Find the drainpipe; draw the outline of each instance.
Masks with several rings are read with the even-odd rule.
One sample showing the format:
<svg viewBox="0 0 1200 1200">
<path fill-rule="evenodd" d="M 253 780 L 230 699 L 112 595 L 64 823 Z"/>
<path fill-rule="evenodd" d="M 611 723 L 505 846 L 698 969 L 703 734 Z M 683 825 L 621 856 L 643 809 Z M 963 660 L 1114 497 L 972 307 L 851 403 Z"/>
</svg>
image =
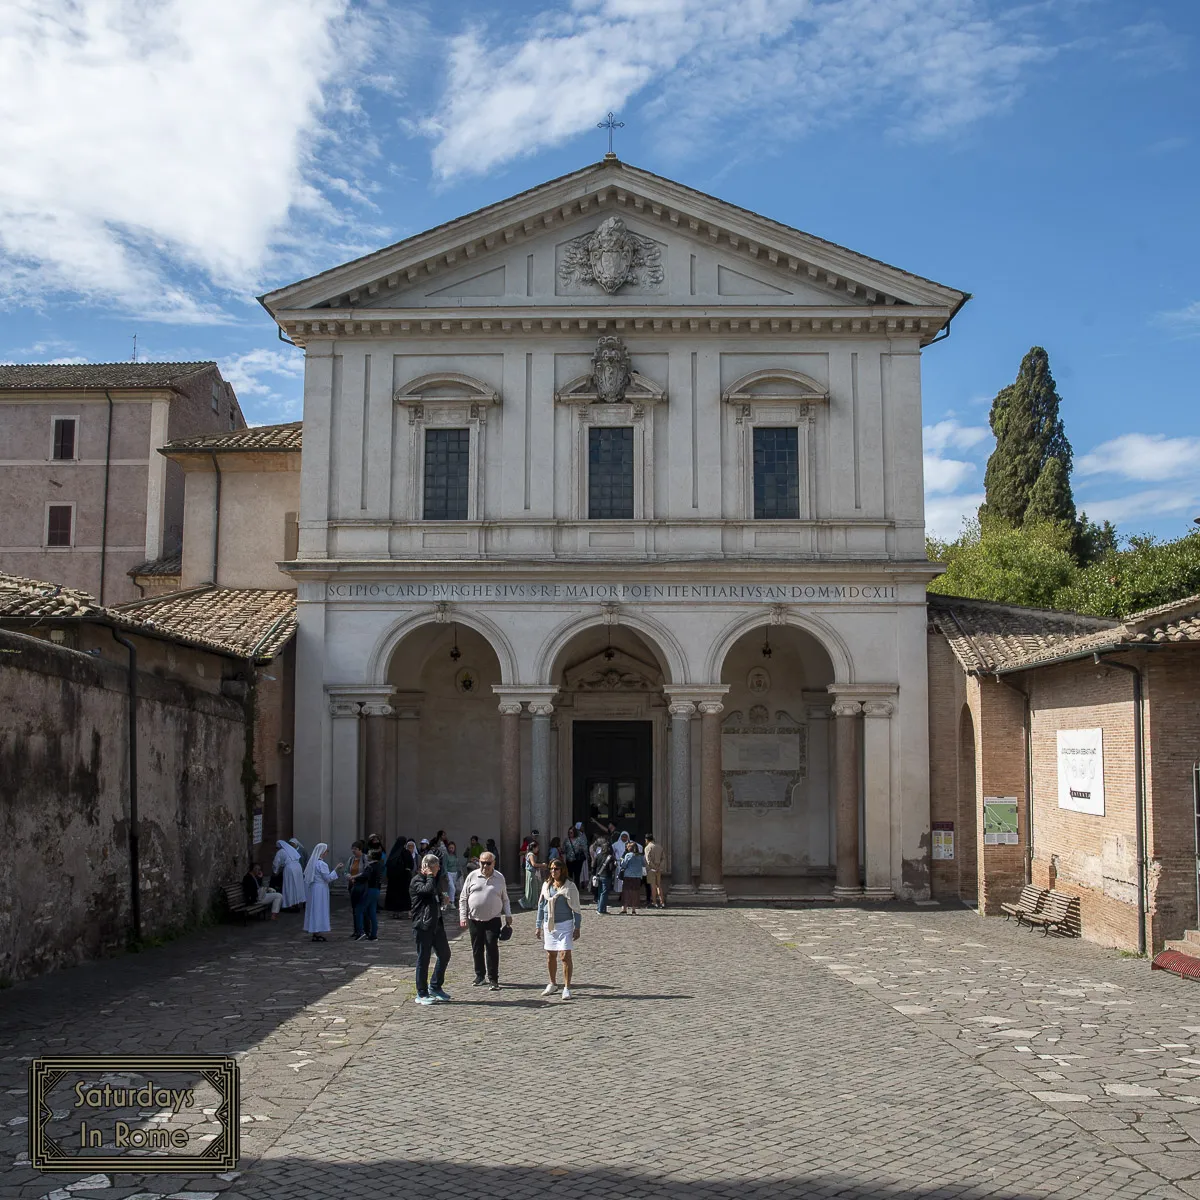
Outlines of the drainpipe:
<svg viewBox="0 0 1200 1200">
<path fill-rule="evenodd" d="M 100 575 L 98 595 L 98 603 L 103 608 L 105 601 L 106 559 L 107 541 L 107 525 L 111 456 L 111 439 L 114 402 L 108 389 L 104 389 L 108 406 L 102 516 L 102 528 L 100 562 Z"/>
<path fill-rule="evenodd" d="M 1003 678 L 998 673 L 993 676 L 998 681 L 1021 695 L 1023 703 L 1024 748 L 1025 760 L 1025 820 L 1026 836 L 1024 872 L 1026 885 L 1032 882 L 1033 833 L 1033 778 L 1032 755 L 1031 704 L 1030 696 L 1027 690 L 1019 687 Z"/>
<path fill-rule="evenodd" d="M 1134 728 L 1135 808 L 1136 850 L 1138 862 L 1138 953 L 1144 956 L 1147 948 L 1147 900 L 1144 767 L 1143 714 L 1143 682 L 1139 667 L 1106 659 L 1104 665 L 1117 668 L 1130 673 L 1133 677 Z M 1101 654 L 1093 654 L 1094 662 L 1099 666 L 1102 660 Z"/>
<path fill-rule="evenodd" d="M 216 588 L 218 575 L 222 477 L 216 452 L 209 451 L 216 475 L 213 516 L 213 543 L 211 567 L 211 577 L 212 585 Z"/>
<path fill-rule="evenodd" d="M 127 650 L 128 655 L 129 787 L 130 824 L 129 829 L 130 891 L 132 926 L 132 939 L 135 944 L 141 941 L 140 887 L 139 859 L 137 761 L 138 744 L 137 733 L 137 653 L 134 643 L 122 636 L 115 626 L 110 628 L 114 640 Z"/>
</svg>

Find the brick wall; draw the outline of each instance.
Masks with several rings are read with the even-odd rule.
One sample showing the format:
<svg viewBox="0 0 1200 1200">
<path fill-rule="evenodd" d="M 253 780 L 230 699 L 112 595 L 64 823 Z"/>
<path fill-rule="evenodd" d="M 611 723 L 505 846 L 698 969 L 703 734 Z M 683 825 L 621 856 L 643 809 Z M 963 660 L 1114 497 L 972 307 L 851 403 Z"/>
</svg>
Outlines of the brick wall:
<svg viewBox="0 0 1200 1200">
<path fill-rule="evenodd" d="M 974 722 L 974 737 L 977 769 L 976 816 L 978 835 L 976 839 L 978 908 L 987 915 L 998 915 L 1002 903 L 1016 900 L 1026 880 L 1026 849 L 1028 834 L 1026 804 L 1026 766 L 1023 698 L 1016 690 L 992 677 L 979 678 L 972 676 L 967 679 L 968 702 Z M 985 797 L 1016 797 L 1019 836 L 1018 844 L 984 845 L 984 801 Z"/>
<path fill-rule="evenodd" d="M 1034 802 L 1034 882 L 1080 897 L 1080 919 L 1083 936 L 1100 944 L 1132 949 L 1137 947 L 1137 869 L 1135 811 L 1133 680 L 1127 672 L 1086 661 L 1049 667 L 1026 674 L 1032 702 Z M 1081 813 L 1059 807 L 1057 737 L 1059 729 L 1103 729 L 1104 816 Z"/>
<path fill-rule="evenodd" d="M 1149 936 L 1155 949 L 1159 949 L 1165 940 L 1181 938 L 1185 929 L 1197 927 L 1196 832 L 1192 778 L 1193 765 L 1200 757 L 1200 652 L 1187 645 L 1173 645 L 1153 653 L 1127 656 L 1129 662 L 1142 665 L 1145 676 L 1145 718 L 1147 814 L 1147 842 L 1149 858 Z"/>
</svg>

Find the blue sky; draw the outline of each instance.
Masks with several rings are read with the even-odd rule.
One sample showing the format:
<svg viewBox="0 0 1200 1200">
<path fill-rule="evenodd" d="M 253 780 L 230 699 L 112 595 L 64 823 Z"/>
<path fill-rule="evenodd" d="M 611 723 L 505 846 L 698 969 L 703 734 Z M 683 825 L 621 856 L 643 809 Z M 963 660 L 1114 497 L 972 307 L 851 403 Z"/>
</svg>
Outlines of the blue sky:
<svg viewBox="0 0 1200 1200">
<path fill-rule="evenodd" d="M 302 355 L 283 344 L 253 296 L 598 159 L 606 147 L 596 123 L 610 107 L 626 122 L 616 141 L 621 158 L 976 296 L 924 363 L 928 519 L 933 532 L 952 535 L 981 497 L 989 402 L 1033 343 L 1048 348 L 1076 458 L 1074 485 L 1079 506 L 1129 532 L 1178 536 L 1200 512 L 1198 203 L 1200 5 L 1188 0 L 1146 5 L 1120 0 L 739 0 L 590 0 L 430 5 L 340 0 L 156 0 L 13 0 L 0 42 L 0 350 L 0 360 L 103 361 L 129 358 L 135 332 L 141 358 L 217 358 L 254 423 L 298 418 Z"/>
</svg>

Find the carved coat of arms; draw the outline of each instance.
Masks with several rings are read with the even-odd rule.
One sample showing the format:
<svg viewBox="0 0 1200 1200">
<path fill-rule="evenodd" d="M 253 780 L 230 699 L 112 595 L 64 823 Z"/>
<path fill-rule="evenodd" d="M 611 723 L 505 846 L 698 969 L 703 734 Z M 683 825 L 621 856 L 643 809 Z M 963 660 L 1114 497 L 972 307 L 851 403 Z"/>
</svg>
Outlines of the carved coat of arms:
<svg viewBox="0 0 1200 1200">
<path fill-rule="evenodd" d="M 597 398 L 603 403 L 621 403 L 624 399 L 631 380 L 631 361 L 629 353 L 621 338 L 617 336 L 604 336 L 599 339 L 592 357 L 592 377 Z"/>
<path fill-rule="evenodd" d="M 663 281 L 664 273 L 661 263 L 661 248 L 652 240 L 630 231 L 620 217 L 613 215 L 603 221 L 594 232 L 577 237 L 566 244 L 559 274 L 564 283 L 597 283 L 607 294 L 614 294 L 623 284 L 632 283 L 653 288 Z"/>
</svg>

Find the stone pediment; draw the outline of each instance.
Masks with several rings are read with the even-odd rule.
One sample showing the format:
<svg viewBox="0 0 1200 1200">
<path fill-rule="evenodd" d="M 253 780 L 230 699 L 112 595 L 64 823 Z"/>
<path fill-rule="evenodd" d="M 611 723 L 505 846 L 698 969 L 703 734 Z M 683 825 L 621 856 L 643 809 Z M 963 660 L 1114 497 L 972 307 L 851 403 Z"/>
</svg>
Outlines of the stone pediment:
<svg viewBox="0 0 1200 1200">
<path fill-rule="evenodd" d="M 661 671 L 654 665 L 613 647 L 564 670 L 564 688 L 570 691 L 609 693 L 652 692 L 661 690 L 664 681 Z M 611 658 L 606 657 L 606 653 L 611 653 Z"/>
<path fill-rule="evenodd" d="M 672 325 L 697 319 L 688 310 L 705 308 L 705 328 L 715 306 L 746 322 L 778 311 L 797 323 L 818 311 L 877 321 L 888 331 L 903 327 L 932 336 L 965 300 L 966 295 L 617 161 L 607 160 L 260 298 L 285 329 L 300 334 L 397 332 L 405 319 L 414 333 L 498 332 L 506 320 L 515 331 L 579 331 L 579 320 L 589 320 L 588 332 L 601 328 L 606 314 Z"/>
</svg>

